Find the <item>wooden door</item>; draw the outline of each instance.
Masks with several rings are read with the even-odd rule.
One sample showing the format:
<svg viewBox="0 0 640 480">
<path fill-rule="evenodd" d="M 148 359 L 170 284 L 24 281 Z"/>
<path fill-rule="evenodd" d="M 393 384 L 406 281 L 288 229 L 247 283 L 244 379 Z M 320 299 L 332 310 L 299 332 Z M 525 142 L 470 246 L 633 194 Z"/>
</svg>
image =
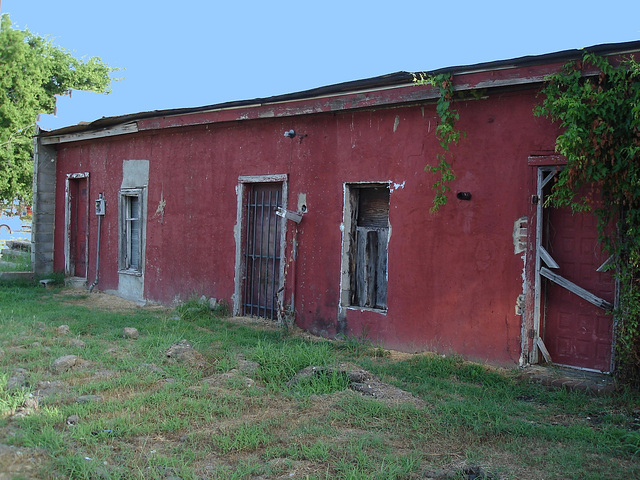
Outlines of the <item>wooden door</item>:
<svg viewBox="0 0 640 480">
<path fill-rule="evenodd" d="M 68 188 L 68 211 L 69 215 L 68 230 L 68 242 L 69 246 L 68 253 L 69 257 L 68 262 L 68 275 L 78 277 L 87 278 L 88 236 L 88 217 L 89 209 L 88 186 L 88 177 L 85 177 L 69 179 Z"/>
<path fill-rule="evenodd" d="M 608 256 L 598 244 L 597 219 L 592 213 L 572 213 L 569 208 L 545 208 L 543 216 L 544 229 L 542 242 L 548 265 L 541 268 L 544 305 L 543 340 L 553 363 L 592 370 L 608 372 L 611 368 L 612 352 L 613 318 L 609 311 L 614 301 L 614 281 L 611 272 L 600 270 Z"/>
</svg>

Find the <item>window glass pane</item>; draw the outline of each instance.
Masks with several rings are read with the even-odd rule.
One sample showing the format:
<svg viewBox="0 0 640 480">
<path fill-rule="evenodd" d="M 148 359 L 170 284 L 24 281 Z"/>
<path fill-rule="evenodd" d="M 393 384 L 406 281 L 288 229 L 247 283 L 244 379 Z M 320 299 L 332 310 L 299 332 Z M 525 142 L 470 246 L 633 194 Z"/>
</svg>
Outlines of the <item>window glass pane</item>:
<svg viewBox="0 0 640 480">
<path fill-rule="evenodd" d="M 120 192 L 121 196 L 121 229 L 119 267 L 122 271 L 137 272 L 141 272 L 142 268 L 142 260 L 141 256 L 143 242 L 142 233 L 143 224 L 142 211 L 142 189 L 132 189 Z"/>
<path fill-rule="evenodd" d="M 130 263 L 129 267 L 135 269 L 139 269 L 140 259 L 140 222 L 138 213 L 139 211 L 140 198 L 137 196 L 132 196 L 127 198 L 129 198 L 131 217 L 129 224 L 130 232 Z"/>
</svg>

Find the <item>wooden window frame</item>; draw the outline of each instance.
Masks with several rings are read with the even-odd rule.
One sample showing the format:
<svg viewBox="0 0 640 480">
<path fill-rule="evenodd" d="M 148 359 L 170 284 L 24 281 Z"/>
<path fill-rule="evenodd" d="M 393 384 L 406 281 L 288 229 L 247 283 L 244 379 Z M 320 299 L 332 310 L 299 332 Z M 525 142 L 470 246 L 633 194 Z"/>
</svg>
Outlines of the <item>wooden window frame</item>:
<svg viewBox="0 0 640 480">
<path fill-rule="evenodd" d="M 363 216 L 370 216 L 360 211 L 361 197 L 363 192 L 370 191 L 374 189 L 385 189 L 389 192 L 387 197 L 390 202 L 390 187 L 388 183 L 373 182 L 369 183 L 345 183 L 345 195 L 342 272 L 342 288 L 341 303 L 343 307 L 365 309 L 386 313 L 387 307 L 388 260 L 388 248 L 390 228 L 389 223 L 389 203 L 385 204 L 386 208 L 375 222 L 362 222 Z"/>
<path fill-rule="evenodd" d="M 144 210 L 144 187 L 130 188 L 120 190 L 120 238 L 119 273 L 142 276 L 144 262 L 142 257 L 144 240 L 143 234 L 144 230 L 144 218 L 143 214 Z M 133 245 L 133 222 L 138 221 L 137 232 L 139 238 L 138 245 Z M 135 215 L 131 212 L 132 198 L 138 198 L 138 210 Z M 133 249 L 135 247 L 139 264 L 132 266 Z"/>
</svg>

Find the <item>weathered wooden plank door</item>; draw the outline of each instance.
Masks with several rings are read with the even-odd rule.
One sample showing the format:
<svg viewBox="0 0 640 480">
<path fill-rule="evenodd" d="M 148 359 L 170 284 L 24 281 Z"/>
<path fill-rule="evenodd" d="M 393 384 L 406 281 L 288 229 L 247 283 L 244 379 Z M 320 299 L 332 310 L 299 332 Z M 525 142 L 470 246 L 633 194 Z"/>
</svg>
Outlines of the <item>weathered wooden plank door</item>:
<svg viewBox="0 0 640 480">
<path fill-rule="evenodd" d="M 281 256 L 280 247 L 282 227 L 282 219 L 276 215 L 277 208 L 282 206 L 282 183 L 248 183 L 244 219 L 245 228 L 244 249 L 244 274 L 243 299 L 242 306 L 244 315 L 253 315 L 271 319 L 277 319 L 277 300 L 278 290 L 281 283 L 280 274 L 280 266 Z"/>
<path fill-rule="evenodd" d="M 88 177 L 81 177 L 68 179 L 68 246 L 67 274 L 71 276 L 85 278 L 87 277 L 88 235 L 89 205 L 88 190 Z"/>
<path fill-rule="evenodd" d="M 389 189 L 385 186 L 354 188 L 351 196 L 353 237 L 355 244 L 354 255 L 351 261 L 352 277 L 352 292 L 351 305 L 380 309 L 385 309 L 387 305 L 387 268 L 389 225 Z"/>
<path fill-rule="evenodd" d="M 611 368 L 613 328 L 613 318 L 609 310 L 613 305 L 615 285 L 611 272 L 601 271 L 600 267 L 606 262 L 607 256 L 598 243 L 597 218 L 591 213 L 572 213 L 569 208 L 543 208 L 543 227 L 541 243 L 539 250 L 542 259 L 539 272 L 542 278 L 543 312 L 542 338 L 553 363 L 586 369 L 609 372 Z"/>
</svg>

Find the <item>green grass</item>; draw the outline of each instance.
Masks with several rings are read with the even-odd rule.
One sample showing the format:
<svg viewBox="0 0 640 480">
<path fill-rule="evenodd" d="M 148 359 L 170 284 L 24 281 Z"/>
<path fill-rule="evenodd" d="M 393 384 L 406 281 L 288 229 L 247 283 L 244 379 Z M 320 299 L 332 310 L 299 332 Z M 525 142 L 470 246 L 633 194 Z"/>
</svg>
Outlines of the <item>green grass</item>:
<svg viewBox="0 0 640 480">
<path fill-rule="evenodd" d="M 363 338 L 307 342 L 280 329 L 229 322 L 224 309 L 211 310 L 193 299 L 174 310 L 137 308 L 114 312 L 90 308 L 90 297 L 28 284 L 1 283 L 0 296 L 0 439 L 28 453 L 43 452 L 37 478 L 95 479 L 233 478 L 386 479 L 419 479 L 434 471 L 443 478 L 468 478 L 470 472 L 484 472 L 488 478 L 600 479 L 640 477 L 640 397 L 633 391 L 598 397 L 562 390 L 548 390 L 522 380 L 511 372 L 462 361 L 459 357 L 420 355 L 393 362 L 382 349 Z M 390 403 L 350 391 L 348 377 L 337 366 L 346 362 L 357 363 L 386 382 L 411 392 L 419 402 Z M 202 355 L 203 363 L 191 364 L 166 358 L 167 349 L 184 338 Z M 83 367 L 55 374 L 50 368 L 57 357 L 75 353 L 87 362 Z M 25 387 L 7 388 L 16 368 L 25 369 L 27 381 Z M 58 392 L 38 400 L 33 395 L 49 381 L 60 385 Z M 123 327 L 136 327 L 141 334 L 137 341 L 122 337 Z M 77 403 L 80 395 L 98 395 L 100 401 Z M 71 333 L 60 335 L 56 327 L 68 325 Z M 67 424 L 71 415 L 79 419 L 76 425 Z M 257 368 L 247 368 L 247 361 L 256 362 Z"/>
<path fill-rule="evenodd" d="M 0 265 L 0 272 L 31 272 L 31 261 L 30 256 L 18 256 L 11 258 L 6 259 L 0 256 L 0 260 L 6 261 Z"/>
<path fill-rule="evenodd" d="M 8 388 L 8 383 L 9 377 L 5 374 L 0 374 L 0 417 L 12 415 L 22 406 L 26 403 L 29 397 L 29 391 L 23 387 L 12 388 Z"/>
</svg>

